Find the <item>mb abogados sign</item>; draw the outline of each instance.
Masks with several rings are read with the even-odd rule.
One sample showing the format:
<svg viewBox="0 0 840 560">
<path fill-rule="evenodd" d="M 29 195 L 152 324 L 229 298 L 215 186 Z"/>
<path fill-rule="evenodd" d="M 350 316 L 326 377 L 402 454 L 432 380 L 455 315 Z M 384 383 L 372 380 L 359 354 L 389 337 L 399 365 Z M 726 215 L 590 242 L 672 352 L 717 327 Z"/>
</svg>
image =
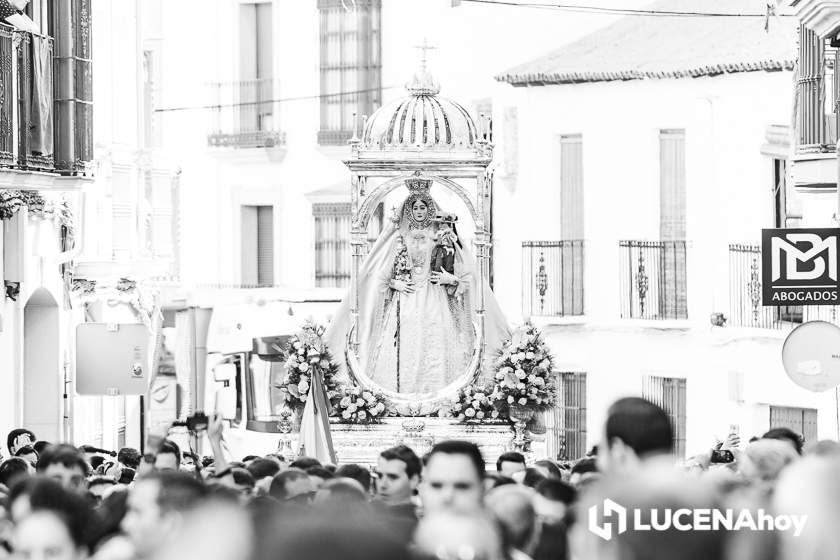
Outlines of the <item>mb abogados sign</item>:
<svg viewBox="0 0 840 560">
<path fill-rule="evenodd" d="M 840 305 L 840 228 L 819 228 L 815 229 L 762 229 L 762 277 L 763 306 L 829 305 Z"/>
</svg>

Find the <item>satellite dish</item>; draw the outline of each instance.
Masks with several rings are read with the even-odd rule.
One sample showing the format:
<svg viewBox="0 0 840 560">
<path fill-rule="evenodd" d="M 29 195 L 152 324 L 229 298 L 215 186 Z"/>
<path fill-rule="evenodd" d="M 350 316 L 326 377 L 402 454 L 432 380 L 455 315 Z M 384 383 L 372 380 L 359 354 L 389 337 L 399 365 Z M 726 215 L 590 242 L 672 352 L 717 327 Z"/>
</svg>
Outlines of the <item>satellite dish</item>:
<svg viewBox="0 0 840 560">
<path fill-rule="evenodd" d="M 782 351 L 782 360 L 786 372 L 793 382 L 806 389 L 816 392 L 822 392 L 840 385 L 840 327 L 824 321 L 811 321 L 796 327 L 786 338 Z"/>
</svg>

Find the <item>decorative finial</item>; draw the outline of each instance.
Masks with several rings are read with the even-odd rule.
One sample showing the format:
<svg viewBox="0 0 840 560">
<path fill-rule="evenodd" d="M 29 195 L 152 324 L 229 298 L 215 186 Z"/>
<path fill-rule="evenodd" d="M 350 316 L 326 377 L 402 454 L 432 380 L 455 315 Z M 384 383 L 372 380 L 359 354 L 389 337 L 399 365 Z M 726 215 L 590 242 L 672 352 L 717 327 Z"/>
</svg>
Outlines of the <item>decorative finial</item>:
<svg viewBox="0 0 840 560">
<path fill-rule="evenodd" d="M 407 187 L 411 193 L 427 193 L 430 189 L 432 182 L 433 181 L 428 179 L 412 178 L 405 181 Z"/>
<path fill-rule="evenodd" d="M 440 91 L 440 86 L 434 82 L 433 78 L 427 69 L 427 51 L 436 49 L 437 48 L 429 45 L 425 37 L 422 44 L 413 47 L 421 51 L 420 69 L 414 76 L 411 83 L 406 84 L 406 88 L 411 94 L 416 96 L 427 95 L 437 95 Z"/>
</svg>

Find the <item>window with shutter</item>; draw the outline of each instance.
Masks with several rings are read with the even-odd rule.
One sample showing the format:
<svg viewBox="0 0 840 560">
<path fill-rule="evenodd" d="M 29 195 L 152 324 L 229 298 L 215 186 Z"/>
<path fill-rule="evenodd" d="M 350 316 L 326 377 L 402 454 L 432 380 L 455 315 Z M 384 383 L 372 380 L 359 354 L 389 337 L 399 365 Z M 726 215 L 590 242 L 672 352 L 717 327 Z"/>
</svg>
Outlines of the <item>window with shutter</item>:
<svg viewBox="0 0 840 560">
<path fill-rule="evenodd" d="M 318 140 L 320 145 L 341 145 L 351 138 L 354 128 L 353 113 L 370 115 L 381 103 L 381 0 L 318 0 L 320 15 L 320 72 L 321 110 Z"/>
<path fill-rule="evenodd" d="M 241 282 L 243 286 L 272 286 L 274 282 L 273 206 L 241 206 L 241 249 L 242 261 Z"/>
<path fill-rule="evenodd" d="M 667 414 L 672 424 L 674 435 L 674 452 L 677 458 L 685 458 L 686 436 L 686 380 L 681 378 L 649 376 L 644 379 L 643 390 L 643 397 L 661 407 Z"/>
<path fill-rule="evenodd" d="M 549 457 L 558 458 L 562 460 L 573 460 L 581 458 L 586 454 L 587 436 L 586 407 L 586 397 L 587 375 L 583 372 L 563 372 L 558 374 L 558 401 L 557 406 L 547 412 L 547 449 Z"/>
<path fill-rule="evenodd" d="M 351 222 L 351 208 L 349 203 L 317 203 L 312 205 L 315 224 L 315 273 L 316 287 L 344 287 L 349 286 L 351 262 L 350 240 Z"/>
<path fill-rule="evenodd" d="M 792 407 L 780 406 L 769 406 L 769 424 L 770 428 L 788 428 L 801 436 L 806 443 L 817 441 L 817 418 L 818 414 L 816 409 Z"/>
<path fill-rule="evenodd" d="M 661 282 L 659 295 L 660 313 L 666 318 L 682 319 L 687 317 L 687 290 L 685 241 L 686 233 L 686 179 L 685 156 L 685 131 L 680 129 L 660 130 L 660 238 L 663 244 L 660 262 L 660 274 Z"/>
</svg>

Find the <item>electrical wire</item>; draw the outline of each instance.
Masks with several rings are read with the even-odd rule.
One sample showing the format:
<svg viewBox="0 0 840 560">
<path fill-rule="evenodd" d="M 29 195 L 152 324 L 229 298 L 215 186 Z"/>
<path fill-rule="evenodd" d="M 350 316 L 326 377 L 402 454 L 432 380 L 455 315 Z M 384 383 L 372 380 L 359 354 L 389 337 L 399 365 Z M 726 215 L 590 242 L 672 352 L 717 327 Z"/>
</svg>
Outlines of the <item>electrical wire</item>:
<svg viewBox="0 0 840 560">
<path fill-rule="evenodd" d="M 172 112 L 194 110 L 223 109 L 221 108 L 250 106 L 297 101 L 317 99 L 328 97 L 333 97 L 356 94 L 390 90 L 403 86 L 384 86 L 380 88 L 370 88 L 352 91 L 348 91 L 325 94 L 320 94 L 263 100 L 250 102 L 244 102 L 224 104 L 218 104 L 161 108 L 154 109 L 155 113 L 166 112 Z"/>
<path fill-rule="evenodd" d="M 766 18 L 769 13 L 703 12 L 658 10 L 644 9 L 614 8 L 556 3 L 517 2 L 510 0 L 460 0 L 464 2 L 492 5 L 508 6 L 537 9 L 542 9 L 610 15 L 643 16 L 648 17 L 725 17 L 730 18 L 735 17 Z M 769 6 L 771 10 L 770 15 L 776 15 L 780 17 L 796 17 L 792 14 L 775 14 L 775 6 Z"/>
</svg>

